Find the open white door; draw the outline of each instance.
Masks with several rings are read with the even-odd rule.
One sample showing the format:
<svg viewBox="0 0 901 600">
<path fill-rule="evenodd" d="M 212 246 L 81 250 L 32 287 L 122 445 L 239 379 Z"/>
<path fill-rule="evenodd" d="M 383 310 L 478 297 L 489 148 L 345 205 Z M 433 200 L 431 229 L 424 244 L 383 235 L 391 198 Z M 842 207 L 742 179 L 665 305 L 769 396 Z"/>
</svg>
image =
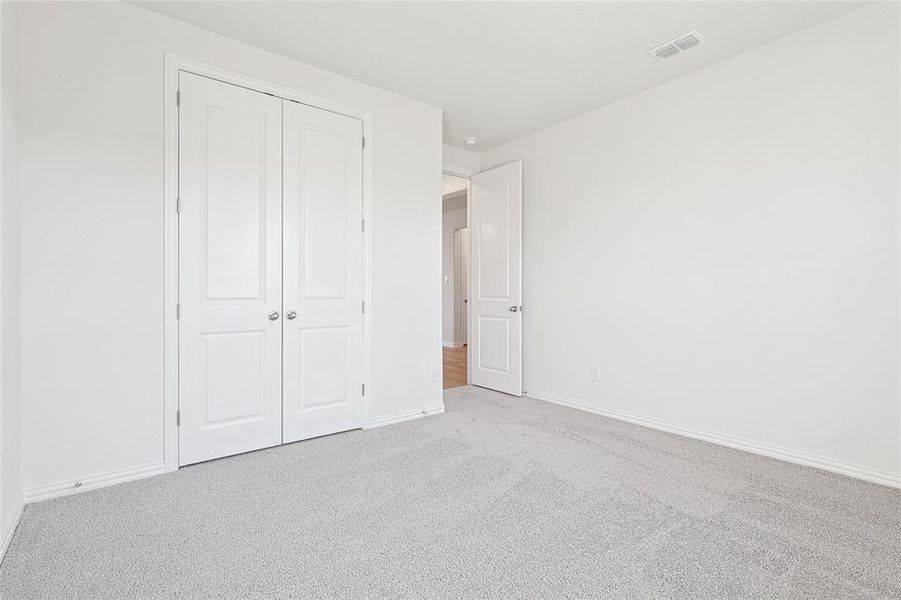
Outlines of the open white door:
<svg viewBox="0 0 901 600">
<path fill-rule="evenodd" d="M 282 330 L 280 315 L 282 299 L 281 265 L 282 243 L 282 152 L 281 99 L 182 71 L 179 81 L 181 100 L 179 120 L 179 192 L 180 310 L 179 327 L 180 465 L 184 465 L 280 444 L 282 419 L 281 376 Z"/>
<path fill-rule="evenodd" d="M 522 396 L 522 297 L 521 283 L 522 191 L 522 161 L 517 161 L 474 175 L 471 179 L 471 260 L 470 313 L 471 383 L 517 396 Z"/>
</svg>

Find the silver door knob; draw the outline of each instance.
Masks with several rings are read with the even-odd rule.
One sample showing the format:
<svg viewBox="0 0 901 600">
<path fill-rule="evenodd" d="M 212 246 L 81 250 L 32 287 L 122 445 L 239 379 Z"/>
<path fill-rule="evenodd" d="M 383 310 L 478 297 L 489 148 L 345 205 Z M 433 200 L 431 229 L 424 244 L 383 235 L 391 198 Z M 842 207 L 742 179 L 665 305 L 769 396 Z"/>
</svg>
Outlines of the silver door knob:
<svg viewBox="0 0 901 600">
<path fill-rule="evenodd" d="M 515 306 L 510 306 L 509 309 L 510 312 L 518 312 L 518 306 L 514 305 Z"/>
<path fill-rule="evenodd" d="M 297 313 L 294 310 L 287 312 L 285 316 L 289 320 L 293 320 L 297 317 Z"/>
<path fill-rule="evenodd" d="M 278 319 L 279 317 L 279 313 L 275 311 L 272 311 L 268 313 L 268 318 L 270 321 L 274 321 Z"/>
</svg>

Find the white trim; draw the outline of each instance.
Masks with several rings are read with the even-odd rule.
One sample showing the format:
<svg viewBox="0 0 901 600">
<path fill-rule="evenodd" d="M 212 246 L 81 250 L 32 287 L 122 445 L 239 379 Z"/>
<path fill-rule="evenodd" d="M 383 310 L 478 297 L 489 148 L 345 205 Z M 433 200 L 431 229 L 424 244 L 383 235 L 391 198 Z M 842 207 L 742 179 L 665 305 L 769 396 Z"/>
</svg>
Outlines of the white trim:
<svg viewBox="0 0 901 600">
<path fill-rule="evenodd" d="M 898 412 L 898 431 L 901 431 L 901 393 L 899 393 L 897 398 L 899 411 Z M 900 352 L 901 350 L 901 326 L 895 331 L 897 347 Z M 901 435 L 899 435 L 898 444 L 898 464 L 901 465 Z M 901 9 L 896 14 L 896 27 L 901 27 Z M 897 93 L 901 94 L 901 68 L 899 68 L 899 73 Z M 899 119 L 898 123 L 901 124 L 901 103 L 898 103 L 898 113 Z M 901 256 L 901 239 L 898 239 L 899 244 L 895 251 Z M 901 168 L 899 168 L 899 178 L 898 176 L 899 189 L 901 189 Z M 901 372 L 901 362 L 899 362 L 895 368 Z M 899 299 L 899 308 L 901 308 L 901 299 Z M 901 52 L 898 52 L 898 57 L 901 58 Z M 901 133 L 901 127 L 899 127 L 899 133 Z M 901 271 L 897 274 L 901 277 Z M 901 352 L 897 356 L 901 357 Z"/>
<path fill-rule="evenodd" d="M 474 170 L 464 167 L 443 162 L 442 173 L 445 174 L 468 179 L 473 175 L 479 172 L 478 170 Z"/>
<path fill-rule="evenodd" d="M 443 347 L 448 348 L 461 348 L 466 344 L 453 342 L 443 341 L 442 343 Z"/>
<path fill-rule="evenodd" d="M 442 169 L 443 174 L 455 176 L 467 179 L 467 186 L 465 190 L 466 198 L 466 227 L 472 233 L 471 222 L 472 196 L 472 189 L 471 176 L 482 171 L 468 169 L 461 167 L 445 163 Z M 474 343 L 472 336 L 473 329 L 471 325 L 473 314 L 470 309 L 466 325 L 467 329 L 467 345 L 471 347 Z M 467 352 L 467 385 L 471 385 L 471 375 L 473 371 L 473 358 L 474 352 Z M 469 290 L 473 290 L 472 283 L 473 272 L 472 265 L 472 237 L 470 234 L 470 250 L 469 254 L 470 260 L 468 267 L 470 278 Z M 440 268 L 443 269 L 443 255 Z M 443 360 L 442 362 L 442 376 L 443 374 Z"/>
<path fill-rule="evenodd" d="M 445 408 L 443 404 L 413 410 L 382 417 L 371 418 L 369 424 L 363 429 L 370 429 L 409 421 L 428 416 L 439 415 L 445 413 Z"/>
<path fill-rule="evenodd" d="M 469 242 L 470 246 L 468 256 L 469 263 L 467 266 L 467 272 L 469 276 L 469 280 L 467 286 L 470 297 L 473 289 L 473 267 L 472 260 L 473 254 L 472 218 L 472 183 L 470 178 L 467 182 L 466 195 L 467 193 L 466 210 L 466 226 L 469 232 Z M 473 335 L 474 329 L 472 325 L 474 312 L 468 304 L 466 312 L 468 317 L 466 324 L 467 332 L 466 337 L 468 349 L 467 356 L 467 364 L 466 381 L 467 385 L 472 385 L 472 375 L 474 368 L 473 362 L 475 353 L 471 350 L 474 344 Z M 476 339 L 475 343 L 479 343 Z"/>
<path fill-rule="evenodd" d="M 9 524 L 4 527 L 0 532 L 0 565 L 2 563 L 22 516 L 24 509 L 24 504 L 20 499 L 15 507 L 13 516 L 10 520 Z"/>
<path fill-rule="evenodd" d="M 371 420 L 372 406 L 372 363 L 372 308 L 374 304 L 372 300 L 372 233 L 374 229 L 374 220 L 372 216 L 373 204 L 372 200 L 373 162 L 372 150 L 374 145 L 372 117 L 367 111 L 362 118 L 365 143 L 363 151 L 363 203 L 362 212 L 366 225 L 363 234 L 363 301 L 366 308 L 362 316 L 363 338 L 363 381 L 368 393 L 363 396 L 363 421 L 364 427 Z"/>
<path fill-rule="evenodd" d="M 145 478 L 165 473 L 165 463 L 154 463 L 110 472 L 93 475 L 76 480 L 70 480 L 24 490 L 24 502 L 28 504 L 58 497 L 66 496 L 91 490 Z"/>
<path fill-rule="evenodd" d="M 176 104 L 176 92 L 178 88 L 178 73 L 182 70 L 252 89 L 311 106 L 362 120 L 365 143 L 363 150 L 363 217 L 366 222 L 363 243 L 363 299 L 367 308 L 363 318 L 363 384 L 371 380 L 372 359 L 371 342 L 371 243 L 373 222 L 372 215 L 372 149 L 374 145 L 371 112 L 294 89 L 263 81 L 213 65 L 166 52 L 165 58 L 164 113 L 165 137 L 164 141 L 165 167 L 164 218 L 165 225 L 164 294 L 164 382 L 163 419 L 164 473 L 178 470 L 178 432 L 175 419 L 178 408 L 178 324 L 176 318 L 176 304 L 178 300 L 178 224 L 176 211 L 177 187 L 178 110 Z M 371 393 L 363 397 L 363 424 L 365 429 L 371 418 Z"/>
<path fill-rule="evenodd" d="M 895 488 L 901 488 L 901 474 L 886 472 L 809 453 L 792 450 L 774 445 L 761 443 L 738 437 L 668 422 L 613 409 L 596 406 L 584 401 L 570 399 L 547 393 L 530 391 L 525 394 L 531 398 L 556 404 L 639 425 L 752 453 L 848 476 Z"/>
<path fill-rule="evenodd" d="M 177 156 L 178 140 L 178 109 L 176 105 L 176 93 L 178 89 L 178 59 L 167 54 L 165 58 L 164 105 L 164 302 L 163 310 L 164 324 L 163 457 L 166 472 L 178 469 L 178 433 L 174 417 L 178 407 L 178 328 L 176 309 L 178 298 L 178 224 L 175 204 L 177 200 L 178 166 Z"/>
</svg>

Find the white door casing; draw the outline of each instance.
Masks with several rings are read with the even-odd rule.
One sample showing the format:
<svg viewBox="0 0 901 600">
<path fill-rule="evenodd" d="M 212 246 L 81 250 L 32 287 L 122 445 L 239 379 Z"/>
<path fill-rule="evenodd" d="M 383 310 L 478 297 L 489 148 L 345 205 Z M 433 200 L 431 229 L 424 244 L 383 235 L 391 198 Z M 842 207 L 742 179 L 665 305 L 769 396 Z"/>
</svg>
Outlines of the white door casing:
<svg viewBox="0 0 901 600">
<path fill-rule="evenodd" d="M 471 210 L 470 233 L 471 237 L 470 334 L 470 351 L 472 355 L 471 383 L 517 396 L 522 396 L 522 265 L 521 260 L 522 238 L 522 161 L 517 161 L 471 176 Z"/>
<path fill-rule="evenodd" d="M 462 241 L 463 228 L 458 228 L 453 231 L 453 303 L 452 307 L 453 313 L 453 333 L 451 342 L 454 347 L 460 347 L 463 343 L 463 336 L 462 332 L 464 325 L 462 321 L 464 312 L 462 307 L 463 303 L 462 266 Z"/>
<path fill-rule="evenodd" d="M 363 133 L 361 120 L 285 100 L 284 105 L 284 311 L 284 387 L 283 438 L 285 443 L 361 427 L 364 423 L 363 390 L 363 314 L 362 147 Z"/>
<path fill-rule="evenodd" d="M 182 71 L 179 76 L 181 103 L 179 118 L 179 297 L 180 301 L 179 340 L 180 413 L 179 464 L 184 465 L 281 443 L 281 318 L 269 318 L 281 313 L 282 194 L 281 99 Z"/>
</svg>

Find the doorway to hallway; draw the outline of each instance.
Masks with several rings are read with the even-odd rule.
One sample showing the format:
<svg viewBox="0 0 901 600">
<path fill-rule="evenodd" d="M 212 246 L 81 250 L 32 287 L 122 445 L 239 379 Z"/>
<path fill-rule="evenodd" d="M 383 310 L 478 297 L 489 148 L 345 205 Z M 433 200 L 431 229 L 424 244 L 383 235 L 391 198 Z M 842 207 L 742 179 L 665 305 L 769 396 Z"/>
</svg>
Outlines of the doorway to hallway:
<svg viewBox="0 0 901 600">
<path fill-rule="evenodd" d="M 485 387 L 516 396 L 522 396 L 522 161 L 515 161 L 474 174 L 470 179 L 444 174 L 442 246 L 443 286 L 443 345 L 445 349 L 466 349 L 456 354 L 445 353 L 444 366 L 447 370 L 449 360 L 464 361 L 463 381 L 459 385 L 469 384 Z M 445 388 L 455 386 L 459 379 L 444 378 Z"/>
<path fill-rule="evenodd" d="M 443 180 L 442 268 L 443 272 L 443 385 L 444 389 L 467 385 L 468 381 L 467 372 L 469 254 L 468 203 L 469 179 L 445 174 Z"/>
</svg>

